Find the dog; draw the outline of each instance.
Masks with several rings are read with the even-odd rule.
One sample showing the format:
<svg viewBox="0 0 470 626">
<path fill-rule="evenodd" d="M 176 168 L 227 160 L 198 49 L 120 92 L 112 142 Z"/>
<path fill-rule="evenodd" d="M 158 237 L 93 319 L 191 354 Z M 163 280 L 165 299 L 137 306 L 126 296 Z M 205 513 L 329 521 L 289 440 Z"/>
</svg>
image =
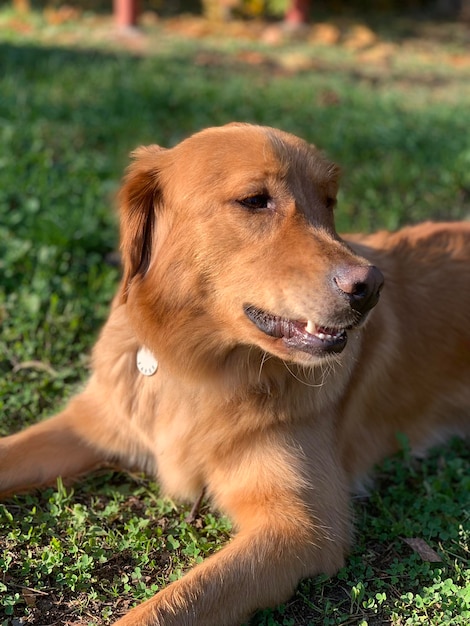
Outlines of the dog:
<svg viewBox="0 0 470 626">
<path fill-rule="evenodd" d="M 334 215 L 340 170 L 317 149 L 290 133 L 243 123 L 202 130 L 169 150 L 156 146 L 137 148 L 120 191 L 121 246 L 123 276 L 108 319 L 94 348 L 92 374 L 86 386 L 58 415 L 0 440 L 0 493 L 4 495 L 52 483 L 57 476 L 75 477 L 109 462 L 155 475 L 169 496 L 192 500 L 204 490 L 215 506 L 232 519 L 236 532 L 232 542 L 115 622 L 120 626 L 236 626 L 257 610 L 289 599 L 300 579 L 321 573 L 334 574 L 343 564 L 351 540 L 350 491 L 381 459 L 398 451 L 397 432 L 407 437 L 412 450 L 420 451 L 454 434 L 465 436 L 470 432 L 470 223 L 424 224 L 389 233 L 342 238 L 335 232 Z"/>
</svg>

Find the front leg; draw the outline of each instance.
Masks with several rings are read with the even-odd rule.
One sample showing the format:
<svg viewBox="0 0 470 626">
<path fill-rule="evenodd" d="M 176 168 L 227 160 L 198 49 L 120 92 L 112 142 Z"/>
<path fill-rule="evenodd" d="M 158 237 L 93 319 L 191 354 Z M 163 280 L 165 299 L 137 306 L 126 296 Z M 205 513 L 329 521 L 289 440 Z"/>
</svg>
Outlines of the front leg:
<svg viewBox="0 0 470 626">
<path fill-rule="evenodd" d="M 0 439 L 0 498 L 20 492 L 53 484 L 58 477 L 73 478 L 111 462 L 115 466 L 126 468 L 140 465 L 145 467 L 150 465 L 150 454 L 141 438 L 133 432 L 132 426 L 118 410 L 113 408 L 105 393 L 100 393 L 91 384 L 84 392 L 72 398 L 63 411 L 18 433 Z"/>
<path fill-rule="evenodd" d="M 52 484 L 58 476 L 67 477 L 81 474 L 90 470 L 104 462 L 105 458 L 93 444 L 92 438 L 88 436 L 83 427 L 96 409 L 87 402 L 80 399 L 74 399 L 65 410 L 20 432 L 0 439 L 0 498 L 23 491 Z"/>
<path fill-rule="evenodd" d="M 314 442 L 293 442 L 282 436 L 274 438 L 262 437 L 245 445 L 244 450 L 225 458 L 221 455 L 209 489 L 222 509 L 229 513 L 239 530 L 235 538 L 221 550 L 194 568 L 180 580 L 173 583 L 120 619 L 115 626 L 237 626 L 259 608 L 273 606 L 289 598 L 301 578 L 324 572 L 331 574 L 341 567 L 349 540 L 348 499 L 332 447 L 322 445 L 321 436 Z"/>
</svg>

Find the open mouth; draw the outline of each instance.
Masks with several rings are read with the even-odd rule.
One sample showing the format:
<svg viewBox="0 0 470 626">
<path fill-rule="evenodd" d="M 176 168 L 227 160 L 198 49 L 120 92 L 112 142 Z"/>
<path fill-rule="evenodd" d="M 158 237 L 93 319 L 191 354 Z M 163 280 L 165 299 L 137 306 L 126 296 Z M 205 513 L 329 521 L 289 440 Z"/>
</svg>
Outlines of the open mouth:
<svg viewBox="0 0 470 626">
<path fill-rule="evenodd" d="M 338 353 L 343 350 L 347 342 L 346 328 L 331 328 L 318 325 L 311 321 L 292 320 L 274 315 L 251 305 L 244 305 L 244 311 L 248 318 L 264 333 L 275 338 L 282 339 L 287 347 L 309 353 L 316 356 L 326 353 Z"/>
</svg>

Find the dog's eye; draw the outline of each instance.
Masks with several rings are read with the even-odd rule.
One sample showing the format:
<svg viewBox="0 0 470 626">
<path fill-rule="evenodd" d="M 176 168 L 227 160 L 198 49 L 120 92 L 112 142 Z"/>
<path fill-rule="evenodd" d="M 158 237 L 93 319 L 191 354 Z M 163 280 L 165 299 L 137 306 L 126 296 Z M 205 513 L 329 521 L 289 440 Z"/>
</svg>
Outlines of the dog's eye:
<svg viewBox="0 0 470 626">
<path fill-rule="evenodd" d="M 256 210 L 267 209 L 272 208 L 272 198 L 268 194 L 262 193 L 246 197 L 238 201 L 240 205 L 247 209 Z"/>
</svg>

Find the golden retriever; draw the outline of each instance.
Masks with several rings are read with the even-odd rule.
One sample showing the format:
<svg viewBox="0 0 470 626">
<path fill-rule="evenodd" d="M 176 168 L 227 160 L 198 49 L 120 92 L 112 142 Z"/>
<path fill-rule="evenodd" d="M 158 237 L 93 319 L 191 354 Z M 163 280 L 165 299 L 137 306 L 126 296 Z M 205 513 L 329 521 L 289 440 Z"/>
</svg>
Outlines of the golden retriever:
<svg viewBox="0 0 470 626">
<path fill-rule="evenodd" d="M 275 605 L 288 598 L 301 578 L 340 569 L 350 542 L 349 491 L 376 463 L 397 450 L 397 432 L 406 435 L 413 449 L 420 450 L 450 434 L 470 432 L 470 223 L 426 224 L 391 233 L 341 239 L 334 229 L 334 211 L 339 169 L 305 141 L 275 129 L 244 124 L 233 124 L 197 133 L 170 150 L 152 146 L 137 149 L 120 192 L 123 280 L 93 354 L 93 372 L 87 385 L 58 415 L 0 441 L 0 491 L 3 495 L 88 471 L 108 461 L 156 474 L 165 492 L 176 498 L 195 499 L 204 489 L 214 504 L 234 521 L 236 536 L 224 548 L 117 621 L 118 626 L 225 626 L 239 624 L 258 608 Z"/>
</svg>

